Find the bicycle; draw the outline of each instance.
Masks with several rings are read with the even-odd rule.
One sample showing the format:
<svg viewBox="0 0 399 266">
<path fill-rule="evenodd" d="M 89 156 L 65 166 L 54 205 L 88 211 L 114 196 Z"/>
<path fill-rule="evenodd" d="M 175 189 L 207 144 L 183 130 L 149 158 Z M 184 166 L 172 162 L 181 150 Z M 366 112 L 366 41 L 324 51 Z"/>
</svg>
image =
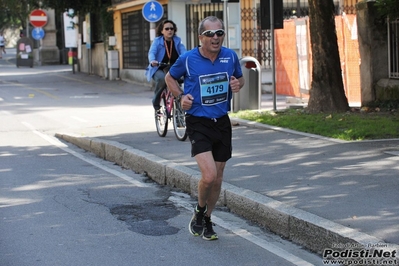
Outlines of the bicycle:
<svg viewBox="0 0 399 266">
<path fill-rule="evenodd" d="M 185 118 L 185 112 L 182 108 L 180 102 L 178 102 L 166 86 L 161 93 L 160 102 L 160 109 L 155 112 L 155 120 L 157 132 L 160 137 L 165 137 L 167 133 L 169 121 L 172 119 L 174 127 L 174 131 L 176 138 L 180 141 L 185 141 L 187 138 Z M 159 62 L 158 65 L 163 66 L 169 66 L 165 63 Z M 180 85 L 183 83 L 182 79 L 178 81 Z"/>
</svg>

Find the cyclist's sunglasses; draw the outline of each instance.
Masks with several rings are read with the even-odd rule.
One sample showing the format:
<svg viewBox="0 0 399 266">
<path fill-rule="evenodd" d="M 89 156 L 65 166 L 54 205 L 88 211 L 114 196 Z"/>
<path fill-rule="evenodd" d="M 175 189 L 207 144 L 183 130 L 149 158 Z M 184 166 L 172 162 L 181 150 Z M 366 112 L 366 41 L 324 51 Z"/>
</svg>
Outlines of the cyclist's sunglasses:
<svg viewBox="0 0 399 266">
<path fill-rule="evenodd" d="M 201 35 L 203 35 L 207 37 L 214 37 L 215 34 L 219 37 L 223 36 L 225 32 L 223 29 L 219 29 L 215 30 L 208 30 L 204 31 Z"/>
</svg>

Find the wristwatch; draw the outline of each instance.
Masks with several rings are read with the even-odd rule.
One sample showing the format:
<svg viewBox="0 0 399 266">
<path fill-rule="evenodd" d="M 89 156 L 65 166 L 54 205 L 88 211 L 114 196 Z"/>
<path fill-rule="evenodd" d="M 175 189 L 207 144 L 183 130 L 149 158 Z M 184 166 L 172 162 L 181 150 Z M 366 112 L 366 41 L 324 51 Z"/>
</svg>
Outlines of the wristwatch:
<svg viewBox="0 0 399 266">
<path fill-rule="evenodd" d="M 180 104 L 181 100 L 181 99 L 184 94 L 185 93 L 180 93 L 176 98 L 176 99 Z"/>
</svg>

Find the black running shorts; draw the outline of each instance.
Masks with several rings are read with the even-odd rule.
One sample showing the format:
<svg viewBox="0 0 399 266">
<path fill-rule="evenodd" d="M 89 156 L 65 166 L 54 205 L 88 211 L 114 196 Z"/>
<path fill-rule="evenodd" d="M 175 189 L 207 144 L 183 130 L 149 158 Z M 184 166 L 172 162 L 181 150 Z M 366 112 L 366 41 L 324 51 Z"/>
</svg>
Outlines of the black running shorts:
<svg viewBox="0 0 399 266">
<path fill-rule="evenodd" d="M 191 156 L 193 157 L 200 153 L 211 151 L 216 162 L 225 162 L 232 157 L 232 129 L 230 120 L 228 115 L 215 119 L 191 116 L 192 115 L 186 115 L 186 131 L 191 143 Z"/>
</svg>

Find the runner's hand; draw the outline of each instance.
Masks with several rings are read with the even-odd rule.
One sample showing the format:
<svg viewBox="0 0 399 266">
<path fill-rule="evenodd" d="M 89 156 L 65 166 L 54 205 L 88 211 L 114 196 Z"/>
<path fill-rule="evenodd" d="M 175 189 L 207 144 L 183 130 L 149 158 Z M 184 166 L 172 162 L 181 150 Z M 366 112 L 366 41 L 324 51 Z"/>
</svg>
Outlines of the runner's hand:
<svg viewBox="0 0 399 266">
<path fill-rule="evenodd" d="M 233 76 L 232 76 L 230 80 L 230 86 L 233 93 L 236 93 L 240 91 L 240 83 L 238 79 Z"/>
<path fill-rule="evenodd" d="M 181 99 L 181 105 L 184 111 L 185 110 L 189 110 L 192 106 L 193 101 L 194 99 L 192 95 L 190 94 L 186 94 L 188 95 L 183 95 Z"/>
</svg>

